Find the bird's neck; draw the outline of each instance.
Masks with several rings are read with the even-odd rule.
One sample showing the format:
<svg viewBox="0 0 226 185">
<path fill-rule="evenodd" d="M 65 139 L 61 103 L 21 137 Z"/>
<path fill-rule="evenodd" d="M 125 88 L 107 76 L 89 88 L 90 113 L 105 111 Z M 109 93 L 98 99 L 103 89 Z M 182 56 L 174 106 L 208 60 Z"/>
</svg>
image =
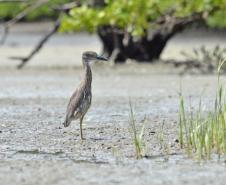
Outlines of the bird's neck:
<svg viewBox="0 0 226 185">
<path fill-rule="evenodd" d="M 92 73 L 91 68 L 88 62 L 83 62 L 84 70 L 84 76 L 85 84 L 88 84 L 86 85 L 91 87 L 92 79 Z"/>
</svg>

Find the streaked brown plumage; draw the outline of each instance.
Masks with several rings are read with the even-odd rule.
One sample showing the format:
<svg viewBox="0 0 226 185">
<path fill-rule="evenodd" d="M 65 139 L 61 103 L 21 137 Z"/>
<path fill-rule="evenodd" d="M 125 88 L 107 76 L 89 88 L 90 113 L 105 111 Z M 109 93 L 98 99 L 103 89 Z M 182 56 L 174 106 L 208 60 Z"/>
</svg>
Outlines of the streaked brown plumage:
<svg viewBox="0 0 226 185">
<path fill-rule="evenodd" d="M 103 57 L 99 56 L 95 52 L 87 51 L 88 52 L 84 52 L 82 56 L 84 72 L 83 77 L 80 83 L 80 84 L 76 90 L 72 95 L 70 99 L 67 107 L 66 116 L 65 120 L 63 124 L 67 128 L 73 120 L 81 119 L 80 120 L 80 133 L 81 139 L 83 139 L 82 126 L 83 119 L 85 115 L 90 107 L 92 99 L 91 85 L 92 83 L 92 72 L 89 63 L 90 62 L 94 61 L 99 60 L 107 61 L 107 59 Z"/>
</svg>

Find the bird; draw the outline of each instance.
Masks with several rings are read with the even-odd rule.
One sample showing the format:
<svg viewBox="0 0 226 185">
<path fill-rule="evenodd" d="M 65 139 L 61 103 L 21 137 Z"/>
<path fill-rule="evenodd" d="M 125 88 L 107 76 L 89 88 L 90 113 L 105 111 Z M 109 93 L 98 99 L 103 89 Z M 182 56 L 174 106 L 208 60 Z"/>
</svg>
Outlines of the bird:
<svg viewBox="0 0 226 185">
<path fill-rule="evenodd" d="M 84 117 L 91 105 L 92 99 L 92 73 L 90 65 L 91 62 L 96 61 L 108 61 L 108 59 L 104 57 L 99 55 L 95 52 L 91 51 L 85 51 L 87 52 L 83 52 L 82 57 L 83 68 L 84 72 L 80 83 L 76 90 L 74 92 L 69 100 L 68 105 L 66 111 L 66 115 L 65 120 L 63 123 L 64 127 L 68 127 L 73 120 L 75 120 L 79 119 L 80 121 L 80 134 L 81 140 L 84 140 L 82 128 L 83 119 Z"/>
</svg>

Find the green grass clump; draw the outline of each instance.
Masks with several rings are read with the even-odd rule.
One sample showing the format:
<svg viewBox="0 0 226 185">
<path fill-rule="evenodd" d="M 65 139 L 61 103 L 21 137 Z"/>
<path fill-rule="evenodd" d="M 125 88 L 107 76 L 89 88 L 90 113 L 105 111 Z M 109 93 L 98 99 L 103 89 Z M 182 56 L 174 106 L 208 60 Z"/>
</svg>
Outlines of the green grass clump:
<svg viewBox="0 0 226 185">
<path fill-rule="evenodd" d="M 194 155 L 200 159 L 211 159 L 212 154 L 217 154 L 219 158 L 226 154 L 226 111 L 225 92 L 226 88 L 221 84 L 220 77 L 220 73 L 222 65 L 226 62 L 225 60 L 218 66 L 218 74 L 216 94 L 215 102 L 213 107 L 214 107 L 212 111 L 204 112 L 202 108 L 202 103 L 200 98 L 199 107 L 197 111 L 191 110 L 186 114 L 184 103 L 184 99 L 181 93 L 180 95 L 179 114 L 179 140 L 181 148 L 185 148 L 185 149 L 190 156 Z"/>
<path fill-rule="evenodd" d="M 133 110 L 131 101 L 129 101 L 130 111 L 130 129 L 131 137 L 133 141 L 133 144 L 135 149 L 135 153 L 136 159 L 139 159 L 145 156 L 145 145 L 143 137 L 144 136 L 145 126 L 145 120 L 144 118 L 143 124 L 141 130 L 138 130 L 137 125 L 136 127 L 136 122 Z"/>
</svg>

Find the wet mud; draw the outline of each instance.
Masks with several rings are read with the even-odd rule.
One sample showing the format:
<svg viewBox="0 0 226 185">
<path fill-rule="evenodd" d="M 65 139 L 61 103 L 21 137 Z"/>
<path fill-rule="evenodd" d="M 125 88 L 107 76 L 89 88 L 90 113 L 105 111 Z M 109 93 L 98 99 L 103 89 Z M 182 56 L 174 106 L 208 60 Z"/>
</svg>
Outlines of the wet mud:
<svg viewBox="0 0 226 185">
<path fill-rule="evenodd" d="M 210 108 L 214 100 L 217 79 L 215 75 L 208 75 L 188 74 L 180 76 L 180 69 L 176 69 L 169 65 L 153 64 L 154 65 L 129 63 L 124 65 L 100 64 L 93 65 L 93 100 L 92 105 L 84 119 L 84 135 L 87 140 L 81 141 L 79 134 L 79 125 L 77 121 L 73 122 L 70 127 L 64 128 L 62 124 L 65 114 L 68 99 L 80 81 L 82 71 L 80 57 L 84 50 L 100 51 L 101 47 L 97 37 L 83 34 L 66 36 L 59 35 L 52 39 L 40 53 L 22 70 L 14 69 L 18 62 L 10 60 L 8 56 L 26 56 L 35 44 L 46 31 L 39 26 L 41 32 L 33 34 L 35 28 L 23 26 L 10 35 L 5 45 L 0 48 L 0 175 L 0 183 L 9 185 L 20 184 L 28 185 L 33 184 L 37 185 L 78 184 L 82 185 L 101 184 L 157 184 L 162 185 L 173 184 L 224 185 L 226 181 L 226 169 L 224 159 L 198 162 L 193 159 L 188 158 L 184 151 L 180 149 L 177 142 L 178 124 L 178 106 L 179 102 L 178 95 L 181 86 L 186 102 L 192 101 L 194 108 L 198 106 L 198 102 L 201 96 L 206 109 Z M 192 50 L 194 45 L 207 44 L 214 47 L 214 43 L 222 44 L 225 38 L 217 39 L 213 36 L 204 38 L 201 31 L 199 39 L 191 37 L 185 38 L 179 35 L 175 40 L 170 41 L 163 54 L 163 58 L 179 56 L 180 50 L 184 48 Z M 129 99 L 131 99 L 138 129 L 142 126 L 142 122 L 146 118 L 144 135 L 145 149 L 145 159 L 135 160 L 135 151 L 129 127 Z M 31 30 L 26 34 L 24 30 Z M 185 39 L 190 42 L 181 42 Z"/>
<path fill-rule="evenodd" d="M 186 99 L 194 101 L 194 107 L 203 89 L 205 89 L 203 100 L 207 108 L 213 101 L 215 93 L 216 79 L 215 75 L 203 76 L 197 75 L 193 76 L 189 75 L 182 77 L 176 74 L 160 73 L 153 69 L 156 66 L 146 65 L 139 66 L 132 64 L 128 66 L 112 67 L 108 65 L 93 65 L 93 100 L 92 105 L 84 120 L 84 133 L 86 140 L 81 141 L 79 134 L 79 125 L 77 121 L 73 122 L 70 127 L 64 128 L 62 124 L 68 99 L 78 84 L 83 68 L 69 69 L 26 69 L 19 71 L 12 69 L 2 69 L 0 85 L 1 89 L 0 96 L 0 174 L 1 184 L 67 184 L 73 183 L 80 184 L 130 184 L 132 179 L 133 184 L 147 184 L 151 183 L 158 184 L 224 184 L 226 177 L 224 163 L 215 161 L 202 163 L 189 159 L 179 147 L 177 141 L 178 92 L 180 88 L 180 83 L 183 84 L 183 92 Z M 146 144 L 146 158 L 137 161 L 129 127 L 129 100 L 131 98 L 138 128 L 142 126 L 142 121 L 146 117 L 146 127 L 144 135 L 144 140 Z M 159 136 L 163 132 L 164 140 L 160 140 Z"/>
</svg>

